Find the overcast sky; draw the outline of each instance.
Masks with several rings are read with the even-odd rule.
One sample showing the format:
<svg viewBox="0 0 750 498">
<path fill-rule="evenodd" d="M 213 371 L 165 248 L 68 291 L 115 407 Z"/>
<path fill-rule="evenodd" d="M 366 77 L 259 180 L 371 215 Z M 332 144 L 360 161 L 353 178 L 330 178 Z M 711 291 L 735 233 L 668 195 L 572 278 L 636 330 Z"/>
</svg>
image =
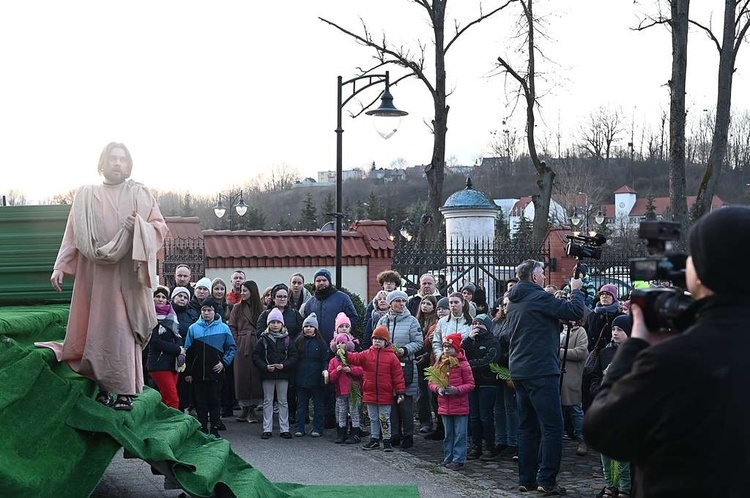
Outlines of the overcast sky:
<svg viewBox="0 0 750 498">
<path fill-rule="evenodd" d="M 378 36 L 384 29 L 393 43 L 415 46 L 418 39 L 429 43 L 429 28 L 422 10 L 408 0 L 343 0 L 252 2 L 245 0 L 61 1 L 55 0 L 0 1 L 0 193 L 22 189 L 30 199 L 42 199 L 85 183 L 97 182 L 96 165 L 101 148 L 112 140 L 127 144 L 135 161 L 133 178 L 157 189 L 189 190 L 195 194 L 214 195 L 284 164 L 304 177 L 335 167 L 336 76 L 352 77 L 371 62 L 372 52 L 318 20 L 319 15 L 356 30 L 361 16 Z M 671 38 L 664 27 L 634 33 L 641 12 L 653 9 L 654 0 L 635 5 L 631 0 L 537 0 L 537 13 L 548 13 L 548 39 L 541 44 L 551 63 L 539 63 L 548 81 L 538 83 L 543 92 L 540 135 L 559 129 L 571 140 L 581 120 L 599 106 L 619 107 L 637 129 L 647 122 L 655 127 L 660 110 L 667 110 Z M 451 94 L 447 154 L 465 165 L 488 153 L 491 134 L 512 111 L 505 98 L 506 82 L 493 68 L 498 55 L 512 57 L 517 44 L 511 37 L 517 13 L 515 8 L 468 31 L 449 52 L 446 66 Z M 395 136 L 385 142 L 375 132 L 368 116 L 344 120 L 344 167 L 388 166 L 399 156 L 412 165 L 430 162 L 432 138 L 424 123 L 432 118 L 432 103 L 420 81 L 409 80 L 392 89 L 396 105 L 410 113 Z M 715 106 L 717 52 L 702 33 L 691 31 L 688 79 L 689 114 Z M 734 85 L 734 108 L 750 109 L 750 47 L 741 48 Z M 452 1 L 448 17 L 468 22 L 479 4 L 473 0 Z M 721 1 L 695 0 L 690 5 L 694 17 L 709 23 L 709 6 L 720 7 Z M 523 114 L 519 109 L 509 123 L 520 128 Z M 484 0 L 485 10 L 500 3 Z"/>
</svg>

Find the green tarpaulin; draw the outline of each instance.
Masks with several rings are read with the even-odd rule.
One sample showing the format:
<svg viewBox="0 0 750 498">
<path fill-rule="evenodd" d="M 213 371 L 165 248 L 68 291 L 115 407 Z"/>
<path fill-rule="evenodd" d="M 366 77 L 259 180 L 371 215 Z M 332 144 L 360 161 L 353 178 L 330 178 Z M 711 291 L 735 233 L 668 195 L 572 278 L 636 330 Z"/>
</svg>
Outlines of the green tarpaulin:
<svg viewBox="0 0 750 498">
<path fill-rule="evenodd" d="M 62 340 L 68 309 L 64 306 L 51 305 L 35 307 L 0 307 L 0 426 L 4 429 L 0 442 L 0 497 L 52 496 L 69 497 L 87 496 L 93 492 L 120 446 L 133 456 L 151 462 L 163 462 L 172 468 L 176 481 L 191 496 L 207 497 L 226 490 L 239 497 L 380 497 L 385 496 L 418 497 L 415 486 L 311 486 L 271 483 L 259 472 L 233 452 L 228 441 L 204 435 L 195 419 L 165 406 L 156 391 L 148 389 L 135 400 L 133 412 L 119 412 L 95 402 L 96 387 L 93 382 L 71 371 L 66 365 L 57 363 L 51 350 L 33 347 L 33 341 Z"/>
</svg>

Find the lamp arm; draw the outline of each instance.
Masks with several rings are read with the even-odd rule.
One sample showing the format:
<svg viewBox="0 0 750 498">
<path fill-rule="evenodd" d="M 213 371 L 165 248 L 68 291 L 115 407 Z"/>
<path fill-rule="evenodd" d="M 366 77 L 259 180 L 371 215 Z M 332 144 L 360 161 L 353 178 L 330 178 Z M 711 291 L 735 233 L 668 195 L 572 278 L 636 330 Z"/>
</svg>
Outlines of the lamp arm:
<svg viewBox="0 0 750 498">
<path fill-rule="evenodd" d="M 363 109 L 368 108 L 375 103 L 390 86 L 388 73 L 385 74 L 379 74 L 359 76 L 342 82 L 340 86 L 342 89 L 347 85 L 351 84 L 352 88 L 352 93 L 340 103 L 340 108 L 342 108 L 357 95 L 363 91 L 371 87 L 385 82 L 385 88 L 376 99 Z M 357 82 L 362 80 L 367 80 L 367 83 L 363 86 L 357 88 Z"/>
</svg>

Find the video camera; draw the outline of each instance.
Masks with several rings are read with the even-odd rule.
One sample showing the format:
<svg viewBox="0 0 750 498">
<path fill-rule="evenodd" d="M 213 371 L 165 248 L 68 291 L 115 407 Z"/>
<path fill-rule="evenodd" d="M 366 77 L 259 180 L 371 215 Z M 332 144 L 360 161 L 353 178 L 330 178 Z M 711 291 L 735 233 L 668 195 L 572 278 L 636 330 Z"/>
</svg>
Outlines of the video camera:
<svg viewBox="0 0 750 498">
<path fill-rule="evenodd" d="M 577 258 L 578 260 L 586 258 L 598 260 L 602 257 L 602 245 L 608 240 L 604 235 L 597 233 L 593 236 L 579 235 L 567 235 L 568 242 L 566 246 L 566 255 Z M 574 278 L 581 278 L 582 272 L 579 264 L 576 264 L 574 271 Z"/>
<path fill-rule="evenodd" d="M 683 253 L 673 252 L 674 242 L 680 238 L 680 224 L 675 222 L 657 221 L 642 221 L 639 226 L 639 238 L 646 240 L 649 257 L 630 259 L 630 281 L 668 281 L 675 287 L 667 288 L 655 288 L 643 290 L 634 290 L 631 297 L 631 303 L 637 304 L 643 310 L 645 322 L 649 330 L 670 330 L 678 333 L 682 328 L 679 318 L 694 300 L 684 293 L 685 281 L 685 270 L 687 255 Z"/>
</svg>

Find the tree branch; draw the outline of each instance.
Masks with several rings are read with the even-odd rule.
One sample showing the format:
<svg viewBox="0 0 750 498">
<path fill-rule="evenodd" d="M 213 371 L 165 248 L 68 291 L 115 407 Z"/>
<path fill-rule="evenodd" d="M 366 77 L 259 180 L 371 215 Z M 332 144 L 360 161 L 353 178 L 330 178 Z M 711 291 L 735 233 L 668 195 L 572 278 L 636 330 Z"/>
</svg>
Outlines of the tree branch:
<svg viewBox="0 0 750 498">
<path fill-rule="evenodd" d="M 688 23 L 693 25 L 703 30 L 708 37 L 714 44 L 719 52 L 721 52 L 721 44 L 715 36 L 709 27 L 707 27 L 698 22 L 688 18 Z"/>
<path fill-rule="evenodd" d="M 465 26 L 459 30 L 456 24 L 457 31 L 455 35 L 447 44 L 444 49 L 444 53 L 447 53 L 452 44 L 468 29 L 472 26 L 492 16 L 506 7 L 518 0 L 507 0 L 506 3 L 499 7 L 486 14 L 481 14 L 481 4 L 480 7 L 480 16 L 469 23 Z"/>
<path fill-rule="evenodd" d="M 420 64 L 408 58 L 408 54 L 389 48 L 384 36 L 382 43 L 378 43 L 374 42 L 363 20 L 362 22 L 365 33 L 364 37 L 357 34 L 342 27 L 335 23 L 321 17 L 319 19 L 354 39 L 364 45 L 375 49 L 378 53 L 378 59 L 382 65 L 388 63 L 400 66 L 410 70 L 419 79 L 423 82 L 430 92 L 433 98 L 436 98 L 436 90 L 424 73 L 423 68 Z M 394 59 L 392 60 L 386 60 L 386 54 Z M 423 61 L 423 55 L 421 60 Z"/>
</svg>

